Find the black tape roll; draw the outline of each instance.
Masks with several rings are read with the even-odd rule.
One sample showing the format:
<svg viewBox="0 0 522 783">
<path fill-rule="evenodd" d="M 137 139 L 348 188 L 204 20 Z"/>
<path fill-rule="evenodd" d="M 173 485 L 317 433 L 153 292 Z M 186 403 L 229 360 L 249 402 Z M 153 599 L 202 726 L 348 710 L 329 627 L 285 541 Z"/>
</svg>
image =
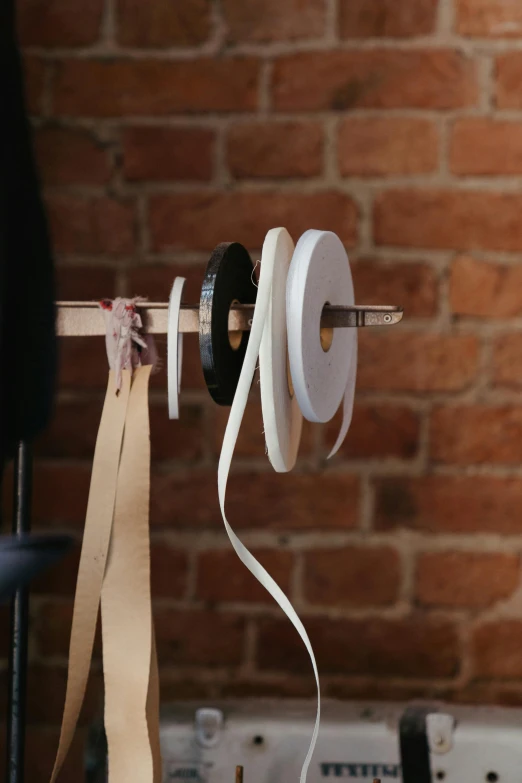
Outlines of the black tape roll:
<svg viewBox="0 0 522 783">
<path fill-rule="evenodd" d="M 234 349 L 230 342 L 228 328 L 229 309 L 232 303 L 251 304 L 256 302 L 257 288 L 253 281 L 253 264 L 248 252 L 239 242 L 222 243 L 215 248 L 208 263 L 201 291 L 199 317 L 200 321 L 199 334 L 200 353 L 204 376 L 209 391 L 215 402 L 221 405 L 231 405 L 238 383 L 249 338 L 249 332 L 242 333 L 238 346 Z"/>
</svg>

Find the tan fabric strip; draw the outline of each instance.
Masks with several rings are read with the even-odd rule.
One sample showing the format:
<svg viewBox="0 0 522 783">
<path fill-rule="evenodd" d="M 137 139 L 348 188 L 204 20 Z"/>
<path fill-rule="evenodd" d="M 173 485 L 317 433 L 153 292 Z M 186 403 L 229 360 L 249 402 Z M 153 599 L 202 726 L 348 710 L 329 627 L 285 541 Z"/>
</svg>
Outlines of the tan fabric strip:
<svg viewBox="0 0 522 783">
<path fill-rule="evenodd" d="M 130 391 L 130 373 L 126 369 L 122 375 L 121 391 L 116 395 L 115 374 L 110 371 L 107 390 L 95 450 L 80 563 L 77 582 L 71 633 L 68 674 L 65 704 L 58 750 L 50 783 L 56 780 L 72 741 L 83 701 L 90 668 L 103 580 L 107 559 L 115 504 L 117 480 L 125 422 Z"/>
<path fill-rule="evenodd" d="M 149 733 L 149 737 L 153 760 L 153 779 L 154 783 L 162 783 L 163 776 L 163 772 L 160 741 L 160 688 L 157 655 L 154 625 L 154 618 L 152 618 L 152 640 L 151 661 L 149 685 L 147 704 L 147 720 Z"/>
<path fill-rule="evenodd" d="M 134 781 L 154 783 L 154 766 L 147 717 L 147 708 L 152 656 L 152 615 L 151 611 L 149 513 L 150 487 L 150 442 L 148 400 L 148 387 L 151 365 L 135 370 L 129 401 L 118 481 L 111 545 L 101 599 L 102 615 L 103 659 L 105 686 L 105 729 L 107 734 L 109 783 L 128 783 Z"/>
</svg>

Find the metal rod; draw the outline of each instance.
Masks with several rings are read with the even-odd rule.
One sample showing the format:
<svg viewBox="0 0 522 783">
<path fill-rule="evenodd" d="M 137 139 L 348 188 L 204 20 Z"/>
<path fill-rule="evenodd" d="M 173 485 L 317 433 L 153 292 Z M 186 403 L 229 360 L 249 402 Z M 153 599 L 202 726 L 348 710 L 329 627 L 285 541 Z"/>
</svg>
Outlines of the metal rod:
<svg viewBox="0 0 522 783">
<path fill-rule="evenodd" d="M 403 307 L 382 305 L 374 306 L 335 306 L 325 305 L 321 321 L 321 327 L 335 328 L 394 325 L 403 318 Z M 104 336 L 106 331 L 102 313 L 97 302 L 57 302 L 57 331 L 60 336 Z M 146 332 L 153 334 L 167 334 L 168 303 L 145 303 L 138 306 Z M 236 304 L 231 306 L 229 318 L 229 330 L 250 330 L 255 305 Z M 181 309 L 179 323 L 179 331 L 183 333 L 199 332 L 199 306 L 184 304 Z"/>
<path fill-rule="evenodd" d="M 12 602 L 11 615 L 11 644 L 9 666 L 9 694 L 7 736 L 7 772 L 6 783 L 23 783 L 24 775 L 25 725 L 28 645 L 28 602 L 29 594 L 27 586 L 18 589 Z M 19 537 L 30 532 L 32 473 L 32 459 L 30 446 L 22 440 L 18 445 L 14 467 L 14 495 L 12 532 Z"/>
</svg>

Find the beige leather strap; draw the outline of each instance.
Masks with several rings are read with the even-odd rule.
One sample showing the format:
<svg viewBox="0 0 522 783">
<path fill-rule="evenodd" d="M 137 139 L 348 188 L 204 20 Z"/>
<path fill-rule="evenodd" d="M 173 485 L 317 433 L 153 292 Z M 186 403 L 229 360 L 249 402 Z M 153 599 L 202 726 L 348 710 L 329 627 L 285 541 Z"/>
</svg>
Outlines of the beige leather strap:
<svg viewBox="0 0 522 783">
<path fill-rule="evenodd" d="M 154 626 L 154 618 L 152 618 L 152 651 L 150 673 L 148 696 L 147 701 L 147 719 L 153 762 L 153 783 L 162 783 L 163 775 L 163 771 L 160 742 L 160 687 L 156 646 Z"/>
<path fill-rule="evenodd" d="M 124 429 L 130 392 L 130 374 L 128 370 L 123 370 L 120 393 L 116 393 L 115 374 L 110 371 L 106 395 L 95 450 L 84 533 L 76 590 L 71 633 L 66 697 L 58 750 L 50 783 L 56 780 L 73 738 L 84 697 L 90 668 L 102 587 L 106 565 L 114 513 L 117 482 Z"/>
<path fill-rule="evenodd" d="M 105 728 L 107 737 L 110 783 L 128 783 L 134 781 L 154 783 L 154 756 L 152 748 L 158 740 L 149 738 L 149 730 L 156 735 L 158 718 L 154 716 L 158 704 L 157 683 L 149 687 L 152 672 L 154 678 L 153 634 L 150 587 L 150 547 L 149 524 L 150 476 L 150 442 L 148 400 L 148 388 L 151 366 L 137 368 L 133 378 L 128 407 L 118 481 L 110 550 L 101 598 L 104 678 L 105 682 Z"/>
</svg>

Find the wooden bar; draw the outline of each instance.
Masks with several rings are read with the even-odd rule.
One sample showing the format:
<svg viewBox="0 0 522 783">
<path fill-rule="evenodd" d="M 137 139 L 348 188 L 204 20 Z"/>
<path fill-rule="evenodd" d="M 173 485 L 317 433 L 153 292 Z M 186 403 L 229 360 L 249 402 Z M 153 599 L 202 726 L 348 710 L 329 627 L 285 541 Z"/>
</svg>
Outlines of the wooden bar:
<svg viewBox="0 0 522 783">
<path fill-rule="evenodd" d="M 337 328 L 392 325 L 397 323 L 403 318 L 403 308 L 395 306 L 362 306 L 344 307 L 326 305 L 323 311 L 321 326 L 325 328 Z M 104 336 L 106 330 L 102 312 L 97 302 L 57 302 L 57 333 L 61 336 Z M 168 321 L 168 303 L 146 303 L 137 306 L 143 320 L 145 331 L 152 334 L 166 334 Z M 254 305 L 233 305 L 230 310 L 229 323 L 229 330 L 249 330 L 254 311 Z M 182 305 L 179 320 L 179 331 L 183 333 L 197 333 L 199 329 L 199 305 Z"/>
</svg>

